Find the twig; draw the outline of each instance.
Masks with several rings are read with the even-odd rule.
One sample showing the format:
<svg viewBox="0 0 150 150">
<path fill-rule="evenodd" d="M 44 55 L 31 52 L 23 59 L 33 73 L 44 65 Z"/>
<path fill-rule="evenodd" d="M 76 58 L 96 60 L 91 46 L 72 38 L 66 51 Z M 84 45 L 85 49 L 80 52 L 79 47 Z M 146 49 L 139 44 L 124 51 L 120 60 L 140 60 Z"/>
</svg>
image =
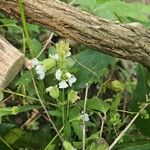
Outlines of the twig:
<svg viewBox="0 0 150 150">
<path fill-rule="evenodd" d="M 88 90 L 88 82 L 86 85 L 85 97 L 84 102 L 83 118 L 83 145 L 81 146 L 83 146 L 82 150 L 85 150 L 85 146 L 86 134 L 86 123 L 84 117 L 85 119 L 86 107 L 87 102 Z"/>
<path fill-rule="evenodd" d="M 44 46 L 40 52 L 37 56 L 36 58 L 39 58 L 42 53 L 44 52 L 48 45 L 51 41 L 53 37 L 54 33 L 52 32 L 46 42 Z"/>
<path fill-rule="evenodd" d="M 21 129 L 24 129 L 25 127 L 29 126 L 32 121 L 40 117 L 40 114 L 38 110 L 34 109 L 32 114 L 30 118 L 21 126 Z"/>
<path fill-rule="evenodd" d="M 119 142 L 117 141 L 121 141 L 119 140 L 124 136 L 127 131 L 138 117 L 143 110 L 150 104 L 148 103 L 146 103 L 139 111 L 135 116 L 126 127 L 119 135 L 111 145 L 110 144 L 109 150 L 110 150 Z"/>
<path fill-rule="evenodd" d="M 106 118 L 106 114 L 104 112 L 104 117 L 102 117 L 102 116 L 99 112 L 99 115 L 101 119 L 102 123 L 101 124 L 100 135 L 100 139 L 102 136 L 104 125 Z"/>
</svg>

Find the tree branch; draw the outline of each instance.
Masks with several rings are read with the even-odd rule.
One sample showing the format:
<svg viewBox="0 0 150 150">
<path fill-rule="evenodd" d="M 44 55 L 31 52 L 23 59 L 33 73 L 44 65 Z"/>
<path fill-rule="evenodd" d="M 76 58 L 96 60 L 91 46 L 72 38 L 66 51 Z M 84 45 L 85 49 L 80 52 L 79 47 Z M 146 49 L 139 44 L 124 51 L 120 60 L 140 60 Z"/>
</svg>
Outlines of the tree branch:
<svg viewBox="0 0 150 150">
<path fill-rule="evenodd" d="M 124 24 L 118 24 L 108 20 L 102 19 L 80 10 L 57 0 L 24 0 L 26 10 L 27 20 L 30 22 L 34 22 L 42 25 L 46 27 L 50 28 L 61 36 L 71 39 L 79 43 L 84 44 L 95 49 L 96 50 L 103 53 L 112 55 L 113 56 L 139 62 L 150 69 L 150 31 L 146 29 L 138 23 Z M 10 15 L 11 17 L 20 18 L 17 0 L 0 0 L 0 10 Z"/>
</svg>

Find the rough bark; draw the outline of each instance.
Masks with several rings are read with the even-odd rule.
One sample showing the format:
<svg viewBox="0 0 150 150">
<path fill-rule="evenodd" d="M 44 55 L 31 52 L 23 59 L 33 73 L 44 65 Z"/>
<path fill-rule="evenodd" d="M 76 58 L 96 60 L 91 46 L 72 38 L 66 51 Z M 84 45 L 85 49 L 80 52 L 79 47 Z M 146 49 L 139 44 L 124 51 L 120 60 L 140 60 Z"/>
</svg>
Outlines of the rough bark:
<svg viewBox="0 0 150 150">
<path fill-rule="evenodd" d="M 45 26 L 51 29 L 57 33 L 62 36 L 73 40 L 79 43 L 84 44 L 95 49 L 96 50 L 103 53 L 112 55 L 113 56 L 139 62 L 146 66 L 150 69 L 150 31 L 146 29 L 141 25 L 137 23 L 129 24 L 120 24 L 116 23 L 96 17 L 88 13 L 82 11 L 57 0 L 24 0 L 26 10 L 27 20 L 30 22 L 34 22 Z M 19 18 L 19 14 L 17 0 L 0 0 L 0 10 L 3 11 L 13 17 Z"/>
<path fill-rule="evenodd" d="M 24 61 L 24 57 L 23 54 L 22 54 L 14 47 L 0 35 L 0 86 L 1 88 L 5 88 L 13 79 L 19 71 L 22 66 Z"/>
</svg>

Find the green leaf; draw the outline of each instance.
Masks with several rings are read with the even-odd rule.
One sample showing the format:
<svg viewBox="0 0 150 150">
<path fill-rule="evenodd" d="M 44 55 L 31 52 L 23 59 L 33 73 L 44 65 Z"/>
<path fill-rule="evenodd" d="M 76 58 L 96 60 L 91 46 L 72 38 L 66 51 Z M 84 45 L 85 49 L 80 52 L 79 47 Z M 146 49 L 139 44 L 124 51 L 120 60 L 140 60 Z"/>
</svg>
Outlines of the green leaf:
<svg viewBox="0 0 150 150">
<path fill-rule="evenodd" d="M 18 140 L 23 133 L 23 131 L 22 130 L 18 128 L 13 128 L 15 129 L 11 129 L 4 137 L 4 139 L 5 139 L 7 143 L 12 144 L 17 140 Z"/>
<path fill-rule="evenodd" d="M 105 140 L 101 138 L 102 139 L 98 139 L 93 142 L 90 146 L 89 150 L 108 150 L 109 148 L 109 147 Z"/>
<path fill-rule="evenodd" d="M 10 115 L 15 115 L 19 113 L 24 112 L 37 108 L 39 108 L 39 106 L 33 106 L 35 105 L 29 106 L 31 105 L 28 105 L 24 106 L 20 106 L 6 107 L 0 108 L 0 117 Z"/>
<path fill-rule="evenodd" d="M 76 0 L 74 4 L 77 4 L 81 6 L 82 8 L 82 9 L 91 11 L 96 7 L 97 1 L 96 0 L 92 0 L 92 2 L 89 0 Z"/>
<path fill-rule="evenodd" d="M 33 38 L 32 41 L 32 47 L 33 51 L 32 49 L 33 57 L 35 57 L 39 54 L 42 49 L 42 45 L 37 39 Z"/>
<path fill-rule="evenodd" d="M 110 105 L 104 101 L 96 97 L 94 97 L 88 100 L 87 101 L 87 108 L 93 110 L 99 111 L 103 113 L 105 113 L 110 109 Z M 82 107 L 83 106 L 83 102 L 81 102 Z"/>
<path fill-rule="evenodd" d="M 54 59 L 48 58 L 50 59 L 45 59 L 42 61 L 42 65 L 43 64 L 46 71 L 52 68 L 56 65 L 56 61 Z"/>
<path fill-rule="evenodd" d="M 16 86 L 21 85 L 26 85 L 26 86 L 32 81 L 32 77 L 30 71 L 28 71 L 23 74 L 22 75 L 18 80 L 16 83 Z"/>
<path fill-rule="evenodd" d="M 63 146 L 65 150 L 73 150 L 74 149 L 71 143 L 67 141 L 64 141 Z"/>
<path fill-rule="evenodd" d="M 126 143 L 125 148 L 120 148 L 116 150 L 149 150 L 150 148 L 150 143 L 143 144 L 133 143 L 131 143 L 133 144 L 129 146 L 129 144 L 127 144 Z"/>
<path fill-rule="evenodd" d="M 80 64 L 76 63 L 73 68 L 77 69 L 76 70 L 75 77 L 77 78 L 77 82 L 74 85 L 74 87 L 78 89 L 86 87 L 85 86 L 87 82 L 88 84 L 88 82 L 92 84 L 94 82 L 98 82 L 99 80 L 99 78 L 103 77 L 106 72 L 108 65 L 114 65 L 117 61 L 118 60 L 110 56 L 105 55 L 90 49 L 87 50 L 82 52 L 74 56 Z M 80 65 L 81 64 L 83 65 Z"/>
<path fill-rule="evenodd" d="M 71 121 L 71 126 L 72 126 L 74 131 L 78 137 L 80 141 L 82 138 L 82 134 L 81 123 L 79 121 L 75 120 L 73 121 Z M 72 120 L 80 115 L 80 108 L 78 105 L 74 107 L 75 108 L 70 109 L 69 116 L 69 120 Z"/>
<path fill-rule="evenodd" d="M 65 139 L 69 140 L 71 135 L 71 124 L 69 122 L 65 122 L 64 129 L 64 133 Z"/>
<path fill-rule="evenodd" d="M 146 68 L 139 64 L 137 66 L 137 85 L 135 91 L 134 89 L 133 97 L 130 103 L 130 107 L 131 111 L 139 111 L 139 103 L 146 102 L 146 95 L 149 95 L 150 87 L 150 73 Z M 141 130 L 144 135 L 150 136 L 150 132 L 149 128 L 150 124 L 150 119 L 145 119 L 147 120 L 140 118 L 138 118 L 136 122 L 136 126 Z M 150 110 L 148 109 L 147 108 L 147 112 L 150 113 Z"/>
</svg>

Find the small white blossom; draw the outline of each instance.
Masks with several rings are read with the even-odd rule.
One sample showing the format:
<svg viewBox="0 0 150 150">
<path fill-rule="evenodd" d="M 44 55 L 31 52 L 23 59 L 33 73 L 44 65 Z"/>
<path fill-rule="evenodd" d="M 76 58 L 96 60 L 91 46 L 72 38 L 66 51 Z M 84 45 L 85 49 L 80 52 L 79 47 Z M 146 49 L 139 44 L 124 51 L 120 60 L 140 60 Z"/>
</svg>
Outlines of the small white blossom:
<svg viewBox="0 0 150 150">
<path fill-rule="evenodd" d="M 66 81 L 64 80 L 63 80 L 58 84 L 60 89 L 63 89 L 68 87 L 68 85 Z"/>
<path fill-rule="evenodd" d="M 76 79 L 74 75 L 73 75 L 68 72 L 65 72 L 65 74 L 62 70 L 58 69 L 55 74 L 56 79 L 60 81 L 59 86 L 59 88 L 67 88 L 68 86 L 72 86 L 73 83 L 76 82 L 77 79 Z"/>
<path fill-rule="evenodd" d="M 68 82 L 71 87 L 73 83 L 75 83 L 77 79 L 75 78 L 76 77 L 72 75 L 69 79 L 68 77 Z"/>
<path fill-rule="evenodd" d="M 53 59 L 57 61 L 59 59 L 59 55 L 58 54 L 50 55 L 52 54 L 48 55 Z"/>
<path fill-rule="evenodd" d="M 62 72 L 60 69 L 58 69 L 55 74 L 56 79 L 60 81 L 61 80 Z"/>
<path fill-rule="evenodd" d="M 89 120 L 89 116 L 86 112 L 84 116 L 84 114 L 82 115 L 81 116 L 83 121 L 88 122 Z"/>
<path fill-rule="evenodd" d="M 68 51 L 65 56 L 65 58 L 70 57 L 71 56 L 71 52 L 69 51 Z"/>
<path fill-rule="evenodd" d="M 32 61 L 32 67 L 34 67 L 40 64 L 40 62 L 37 58 L 33 58 Z"/>
<path fill-rule="evenodd" d="M 37 76 L 38 74 L 38 79 L 43 80 L 45 76 L 45 70 L 43 65 L 40 64 L 36 66 L 35 69 Z"/>
<path fill-rule="evenodd" d="M 53 86 L 49 86 L 51 87 L 46 88 L 46 93 L 50 92 L 53 88 Z"/>
</svg>

